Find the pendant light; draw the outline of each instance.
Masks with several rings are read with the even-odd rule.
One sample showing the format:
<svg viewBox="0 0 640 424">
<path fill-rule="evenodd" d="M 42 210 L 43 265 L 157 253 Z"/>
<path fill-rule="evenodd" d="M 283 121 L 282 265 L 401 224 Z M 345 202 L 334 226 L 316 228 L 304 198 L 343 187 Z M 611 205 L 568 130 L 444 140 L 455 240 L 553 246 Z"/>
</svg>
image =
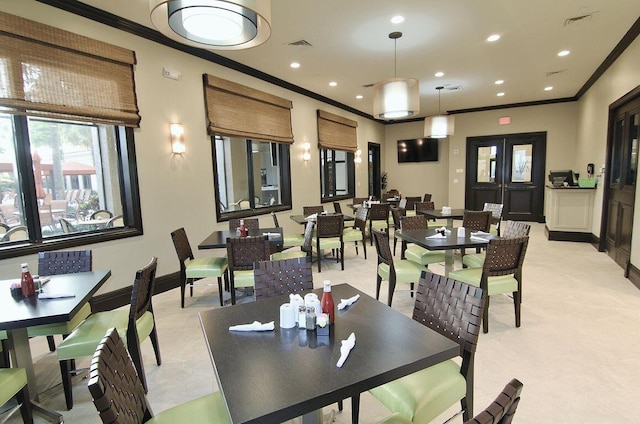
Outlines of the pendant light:
<svg viewBox="0 0 640 424">
<path fill-rule="evenodd" d="M 374 84 L 373 89 L 373 113 L 375 118 L 384 119 L 397 119 L 410 117 L 419 113 L 419 83 L 417 79 L 409 78 L 397 78 L 397 39 L 402 36 L 402 32 L 391 32 L 388 37 L 394 40 L 394 78 L 387 79 Z"/>
<path fill-rule="evenodd" d="M 440 93 L 444 86 L 439 86 L 435 88 L 438 90 L 438 115 L 425 118 L 424 136 L 430 138 L 445 138 L 454 134 L 454 117 L 446 114 L 441 114 L 440 105 Z"/>
<path fill-rule="evenodd" d="M 151 20 L 154 26 L 164 35 L 183 44 L 213 50 L 238 50 L 257 46 L 267 41 L 271 34 L 271 21 L 270 0 L 149 0 L 151 12 Z"/>
</svg>

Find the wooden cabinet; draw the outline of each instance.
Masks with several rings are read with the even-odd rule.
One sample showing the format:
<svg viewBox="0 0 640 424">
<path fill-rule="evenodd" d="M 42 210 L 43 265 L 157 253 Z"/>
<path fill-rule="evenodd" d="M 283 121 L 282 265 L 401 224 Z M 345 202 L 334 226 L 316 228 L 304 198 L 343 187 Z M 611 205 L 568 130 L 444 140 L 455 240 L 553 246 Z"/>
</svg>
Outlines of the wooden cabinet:
<svg viewBox="0 0 640 424">
<path fill-rule="evenodd" d="M 560 188 L 546 187 L 545 204 L 546 232 L 549 240 L 575 241 L 590 242 L 594 239 L 592 232 L 593 209 L 595 188 Z"/>
</svg>

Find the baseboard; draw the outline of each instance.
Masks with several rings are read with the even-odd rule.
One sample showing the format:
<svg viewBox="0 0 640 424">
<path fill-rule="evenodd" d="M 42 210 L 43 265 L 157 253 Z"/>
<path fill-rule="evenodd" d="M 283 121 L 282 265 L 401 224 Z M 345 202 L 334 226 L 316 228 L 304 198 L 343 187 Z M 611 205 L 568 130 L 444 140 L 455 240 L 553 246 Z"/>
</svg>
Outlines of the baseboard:
<svg viewBox="0 0 640 424">
<path fill-rule="evenodd" d="M 628 278 L 639 290 L 640 288 L 640 269 L 636 267 L 632 264 L 628 264 Z"/>
<path fill-rule="evenodd" d="M 556 231 L 550 231 L 546 225 L 545 228 L 545 233 L 547 236 L 548 240 L 555 241 L 561 241 L 582 242 L 593 243 L 594 238 L 595 236 L 591 233 L 574 232 Z"/>
<path fill-rule="evenodd" d="M 131 296 L 132 286 L 127 286 L 101 295 L 95 296 L 90 300 L 91 308 L 92 312 L 97 312 L 110 310 L 130 304 Z M 171 274 L 156 277 L 155 281 L 154 294 L 159 294 L 180 286 L 180 278 L 179 271 Z M 177 301 L 179 301 L 179 294 L 177 297 Z"/>
</svg>

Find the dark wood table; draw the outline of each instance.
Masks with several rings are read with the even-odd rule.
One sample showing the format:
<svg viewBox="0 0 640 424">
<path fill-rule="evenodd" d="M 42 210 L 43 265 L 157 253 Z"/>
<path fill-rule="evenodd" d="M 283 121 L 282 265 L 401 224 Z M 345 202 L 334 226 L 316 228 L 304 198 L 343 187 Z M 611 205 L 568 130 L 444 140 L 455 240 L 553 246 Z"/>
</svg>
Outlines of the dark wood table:
<svg viewBox="0 0 640 424">
<path fill-rule="evenodd" d="M 0 290 L 3 294 L 0 298 L 0 330 L 7 330 L 12 366 L 26 369 L 30 395 L 33 401 L 38 401 L 38 393 L 27 331 L 27 327 L 69 321 L 108 279 L 111 274 L 110 270 L 55 275 L 50 276 L 50 281 L 44 285 L 44 292 L 48 294 L 62 293 L 75 295 L 74 297 L 51 299 L 40 299 L 36 296 L 15 300 L 10 294 L 11 283 L 18 282 L 19 278 L 0 281 Z M 56 422 L 62 422 L 62 416 L 56 412 L 45 409 L 34 402 L 34 411 L 42 414 Z"/>
<path fill-rule="evenodd" d="M 451 232 L 443 238 L 431 239 L 426 237 L 432 236 L 436 234 L 436 229 L 410 230 L 398 230 L 393 234 L 402 240 L 402 257 L 404 257 L 404 252 L 407 243 L 412 243 L 430 250 L 445 250 L 445 276 L 453 269 L 454 261 L 454 253 L 456 249 L 467 248 L 477 248 L 486 247 L 493 236 L 482 237 L 485 241 L 471 240 L 471 231 L 465 230 L 465 237 L 457 237 L 458 228 L 450 228 Z"/>
<path fill-rule="evenodd" d="M 308 417 L 321 408 L 344 399 L 356 396 L 370 389 L 459 355 L 459 345 L 347 284 L 338 284 L 332 290 L 335 303 L 360 293 L 360 300 L 344 310 L 336 312 L 336 317 L 329 336 L 319 336 L 308 330 L 284 329 L 279 328 L 279 306 L 289 301 L 288 296 L 281 296 L 243 304 L 201 312 L 200 320 L 221 392 L 225 399 L 233 423 L 279 423 L 300 416 Z M 264 322 L 275 321 L 275 330 L 267 332 L 231 332 L 227 329 L 232 325 L 249 323 L 256 321 Z M 342 368 L 335 367 L 340 355 L 341 341 L 347 339 L 351 332 L 355 333 L 356 343 Z M 321 296 L 321 289 L 315 289 L 315 293 Z"/>
<path fill-rule="evenodd" d="M 290 215 L 290 219 L 299 224 L 304 225 L 308 222 L 305 215 Z M 352 216 L 346 215 L 343 214 L 344 220 L 346 222 L 350 221 L 354 221 L 356 219 Z M 334 213 L 328 213 L 324 215 L 337 215 Z"/>
<path fill-rule="evenodd" d="M 447 227 L 452 229 L 453 225 L 453 219 L 463 219 L 465 209 L 452 209 L 450 214 L 445 214 L 440 210 L 416 210 L 416 214 L 421 214 L 426 216 L 429 218 L 438 219 L 442 219 L 447 218 Z"/>
<path fill-rule="evenodd" d="M 198 249 L 202 250 L 205 249 L 211 249 L 226 248 L 226 239 L 232 237 L 238 237 L 236 231 L 224 230 L 215 230 L 198 245 Z M 275 228 L 248 229 L 248 236 L 258 236 L 269 233 L 272 234 L 269 238 L 271 242 L 277 250 L 281 250 L 283 245 L 283 231 L 281 227 Z M 278 234 L 278 236 L 273 236 L 273 232 Z"/>
</svg>

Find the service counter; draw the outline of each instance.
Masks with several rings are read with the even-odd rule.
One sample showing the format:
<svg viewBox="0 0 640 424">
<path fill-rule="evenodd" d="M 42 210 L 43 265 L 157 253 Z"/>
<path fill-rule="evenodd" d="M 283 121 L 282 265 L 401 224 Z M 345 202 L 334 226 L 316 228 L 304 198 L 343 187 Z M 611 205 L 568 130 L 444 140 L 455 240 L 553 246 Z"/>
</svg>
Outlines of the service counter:
<svg viewBox="0 0 640 424">
<path fill-rule="evenodd" d="M 551 186 L 545 186 L 545 204 L 546 226 L 545 230 L 549 240 L 591 242 L 593 238 L 592 231 L 592 222 L 595 192 L 595 188 L 567 187 L 555 188 Z"/>
</svg>

